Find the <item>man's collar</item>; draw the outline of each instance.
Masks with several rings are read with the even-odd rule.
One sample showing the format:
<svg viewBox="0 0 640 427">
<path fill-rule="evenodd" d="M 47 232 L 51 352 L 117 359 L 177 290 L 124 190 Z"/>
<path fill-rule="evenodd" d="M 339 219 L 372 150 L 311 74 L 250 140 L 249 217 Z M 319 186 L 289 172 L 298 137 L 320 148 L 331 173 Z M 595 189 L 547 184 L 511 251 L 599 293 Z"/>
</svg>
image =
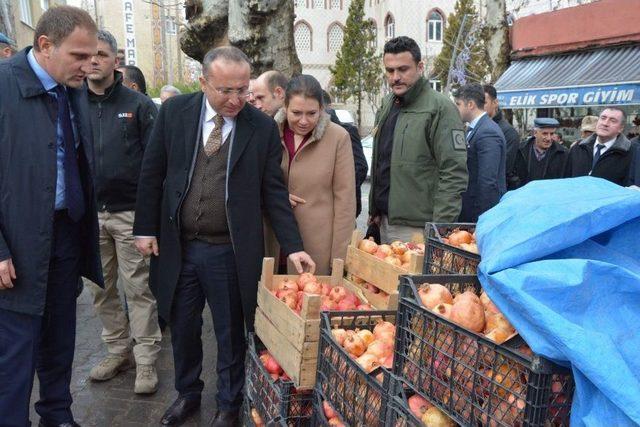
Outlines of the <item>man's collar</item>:
<svg viewBox="0 0 640 427">
<path fill-rule="evenodd" d="M 209 122 L 210 121 L 218 114 L 213 108 L 206 97 L 206 95 L 204 95 L 205 101 L 205 122 Z M 231 117 L 226 117 L 222 116 L 226 124 L 232 124 L 235 122 L 235 118 Z"/>
<path fill-rule="evenodd" d="M 482 117 L 487 114 L 486 112 L 482 111 L 480 115 L 477 116 L 474 120 L 469 123 L 469 128 L 473 129 L 474 128 L 475 128 Z"/>
<path fill-rule="evenodd" d="M 595 144 L 604 144 L 608 150 L 609 149 L 612 148 L 611 147 L 615 142 L 617 138 L 617 136 L 605 142 L 602 142 L 599 136 L 596 136 Z"/>
<path fill-rule="evenodd" d="M 31 49 L 26 56 L 30 66 L 42 84 L 46 91 L 50 91 L 58 85 L 58 84 L 47 72 L 37 61 L 34 54 L 34 49 Z"/>
<path fill-rule="evenodd" d="M 426 80 L 422 75 L 401 97 L 401 105 L 410 105 L 418 96 L 422 91 L 425 86 Z"/>
</svg>

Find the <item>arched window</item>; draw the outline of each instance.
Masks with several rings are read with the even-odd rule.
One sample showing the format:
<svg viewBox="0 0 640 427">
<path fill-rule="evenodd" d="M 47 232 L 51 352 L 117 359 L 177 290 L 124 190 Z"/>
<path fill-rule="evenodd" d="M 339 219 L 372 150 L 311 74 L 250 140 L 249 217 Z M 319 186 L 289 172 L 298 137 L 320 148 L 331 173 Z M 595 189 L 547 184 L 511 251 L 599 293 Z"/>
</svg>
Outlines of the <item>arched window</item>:
<svg viewBox="0 0 640 427">
<path fill-rule="evenodd" d="M 330 5 L 331 9 L 341 9 L 342 7 L 341 3 L 343 2 L 340 0 L 331 0 Z"/>
<path fill-rule="evenodd" d="M 327 33 L 327 48 L 329 52 L 335 52 L 339 51 L 342 45 L 344 36 L 344 32 L 342 27 L 338 23 L 334 23 L 329 26 Z"/>
<path fill-rule="evenodd" d="M 324 9 L 325 7 L 325 0 L 313 0 L 313 7 L 316 9 Z"/>
<path fill-rule="evenodd" d="M 437 11 L 432 11 L 429 15 L 428 19 L 427 30 L 427 41 L 442 42 L 443 34 L 443 24 L 444 20 L 441 14 Z"/>
<path fill-rule="evenodd" d="M 312 31 L 310 26 L 305 22 L 298 22 L 294 28 L 294 39 L 297 52 L 308 52 L 312 51 Z"/>
<path fill-rule="evenodd" d="M 388 14 L 385 19 L 385 34 L 386 38 L 394 38 L 395 36 L 395 22 L 393 16 L 390 14 Z"/>
</svg>

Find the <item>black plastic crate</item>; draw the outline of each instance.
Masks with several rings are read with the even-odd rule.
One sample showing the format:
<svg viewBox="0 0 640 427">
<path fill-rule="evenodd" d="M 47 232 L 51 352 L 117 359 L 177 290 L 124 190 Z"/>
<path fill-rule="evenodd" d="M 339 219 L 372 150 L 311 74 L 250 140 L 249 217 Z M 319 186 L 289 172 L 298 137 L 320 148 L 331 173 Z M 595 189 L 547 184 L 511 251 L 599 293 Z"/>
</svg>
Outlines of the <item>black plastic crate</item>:
<svg viewBox="0 0 640 427">
<path fill-rule="evenodd" d="M 443 242 L 442 238 L 448 235 L 453 231 L 457 229 L 467 231 L 473 233 L 476 227 L 476 223 L 426 223 L 425 230 L 425 240 L 426 244 L 423 273 L 428 274 L 476 274 L 478 265 L 480 261 L 480 256 Z"/>
<path fill-rule="evenodd" d="M 445 275 L 401 276 L 400 293 L 393 372 L 402 378 L 413 388 L 440 408 L 455 421 L 463 425 L 520 426 L 568 426 L 574 384 L 570 371 L 525 350 L 525 342 L 518 336 L 501 345 L 495 343 L 483 336 L 467 330 L 439 316 L 422 306 L 417 291 L 417 285 L 425 283 L 435 283 L 447 286 L 453 294 L 471 288 L 478 294 L 482 289 L 476 276 Z"/>
<path fill-rule="evenodd" d="M 320 426 L 325 427 L 331 425 L 324 412 L 323 406 L 323 402 L 326 399 L 317 391 L 314 392 L 313 410 L 314 414 L 313 421 L 313 426 L 315 427 Z M 336 412 L 341 423 L 347 425 L 342 418 L 340 414 L 333 408 L 335 412 Z"/>
<path fill-rule="evenodd" d="M 385 425 L 386 412 L 389 395 L 390 372 L 383 368 L 379 368 L 368 375 L 333 338 L 331 331 L 333 327 L 348 329 L 367 329 L 372 330 L 380 319 L 395 323 L 396 312 L 392 311 L 370 311 L 368 312 L 322 312 L 317 374 L 315 390 L 318 395 L 332 406 L 344 421 L 346 425 L 374 427 Z"/>
<path fill-rule="evenodd" d="M 416 417 L 411 411 L 409 405 L 408 398 L 417 393 L 401 379 L 396 377 L 392 379 L 392 396 L 389 401 L 389 407 L 387 413 L 387 426 L 398 427 L 425 427 L 421 420 Z"/>
<path fill-rule="evenodd" d="M 245 401 L 250 402 L 256 409 L 267 426 L 276 425 L 283 426 L 304 427 L 312 425 L 313 405 L 313 392 L 297 393 L 293 381 L 274 380 L 263 365 L 259 358 L 260 354 L 264 347 L 257 337 L 251 333 L 248 337 L 248 348 L 245 369 L 246 376 L 245 385 Z M 250 409 L 245 409 L 247 414 Z"/>
</svg>

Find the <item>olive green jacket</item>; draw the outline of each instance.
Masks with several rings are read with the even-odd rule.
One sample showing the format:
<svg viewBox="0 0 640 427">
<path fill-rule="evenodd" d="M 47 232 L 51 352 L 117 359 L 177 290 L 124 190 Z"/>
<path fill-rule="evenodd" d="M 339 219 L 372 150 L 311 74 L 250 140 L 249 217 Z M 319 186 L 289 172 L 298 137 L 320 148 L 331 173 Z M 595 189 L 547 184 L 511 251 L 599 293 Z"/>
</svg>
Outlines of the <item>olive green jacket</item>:
<svg viewBox="0 0 640 427">
<path fill-rule="evenodd" d="M 405 94 L 395 127 L 391 162 L 388 218 L 390 224 L 417 227 L 424 227 L 425 222 L 455 222 L 460 214 L 461 206 L 461 194 L 466 190 L 468 182 L 466 140 L 463 125 L 456 107 L 446 96 L 432 89 L 427 80 L 421 77 Z M 379 134 L 378 130 L 386 119 L 395 96 L 391 94 L 384 99 L 381 107 L 377 113 L 375 122 L 369 210 L 370 214 L 374 214 L 373 195 L 374 194 Z"/>
</svg>

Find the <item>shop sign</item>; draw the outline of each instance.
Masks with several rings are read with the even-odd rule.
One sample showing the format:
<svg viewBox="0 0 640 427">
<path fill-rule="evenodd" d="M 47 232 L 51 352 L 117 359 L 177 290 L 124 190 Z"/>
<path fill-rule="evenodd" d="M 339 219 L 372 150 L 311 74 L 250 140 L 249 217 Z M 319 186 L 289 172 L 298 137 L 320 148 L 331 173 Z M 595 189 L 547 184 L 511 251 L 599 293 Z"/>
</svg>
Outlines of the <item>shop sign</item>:
<svg viewBox="0 0 640 427">
<path fill-rule="evenodd" d="M 508 109 L 531 108 L 570 107 L 613 105 L 640 105 L 640 83 L 630 83 L 626 84 L 552 89 L 540 89 L 516 91 L 498 91 L 498 100 L 501 107 Z"/>
</svg>

